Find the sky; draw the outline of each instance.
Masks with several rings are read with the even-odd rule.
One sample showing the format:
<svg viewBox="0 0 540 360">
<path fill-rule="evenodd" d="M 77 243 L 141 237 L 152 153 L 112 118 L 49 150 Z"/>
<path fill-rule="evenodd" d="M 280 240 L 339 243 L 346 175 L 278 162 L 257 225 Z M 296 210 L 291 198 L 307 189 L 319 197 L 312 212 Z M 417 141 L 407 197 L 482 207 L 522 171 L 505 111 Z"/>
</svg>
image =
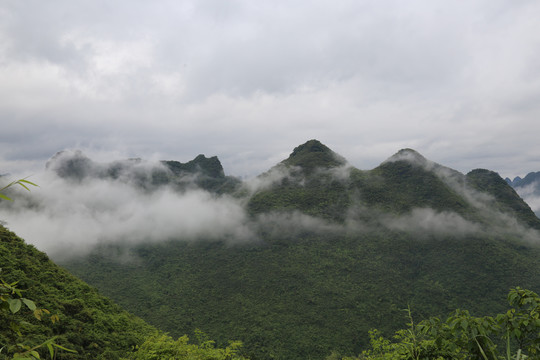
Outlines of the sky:
<svg viewBox="0 0 540 360">
<path fill-rule="evenodd" d="M 0 4 L 0 172 L 26 175 L 43 168 L 46 160 L 62 149 L 80 149 L 96 160 L 109 161 L 130 157 L 187 162 L 199 154 L 219 157 L 227 175 L 253 177 L 287 157 L 295 146 L 316 138 L 347 159 L 355 167 L 367 170 L 375 167 L 402 148 L 413 148 L 429 159 L 465 173 L 476 168 L 486 168 L 512 178 L 540 170 L 540 2 L 524 0 L 485 0 L 451 1 L 428 0 L 252 1 L 243 0 L 151 1 L 54 0 L 44 1 L 3 0 Z"/>
</svg>

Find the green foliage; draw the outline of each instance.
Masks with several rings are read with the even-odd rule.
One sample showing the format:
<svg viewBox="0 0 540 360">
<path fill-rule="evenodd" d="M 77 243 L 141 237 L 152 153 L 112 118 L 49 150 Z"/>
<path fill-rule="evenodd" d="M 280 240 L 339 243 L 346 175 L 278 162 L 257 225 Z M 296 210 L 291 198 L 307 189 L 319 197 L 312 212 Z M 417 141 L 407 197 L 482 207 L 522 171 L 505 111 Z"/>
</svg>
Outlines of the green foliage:
<svg viewBox="0 0 540 360">
<path fill-rule="evenodd" d="M 37 308 L 35 304 L 32 300 L 22 297 L 22 291 L 16 287 L 17 282 L 9 283 L 6 282 L 2 279 L 0 279 L 0 310 L 14 314 L 20 311 L 23 304 L 31 311 L 33 311 L 36 318 L 40 320 L 40 315 L 43 310 Z M 10 328 L 14 331 L 20 334 L 19 327 L 20 324 L 12 321 L 10 324 Z"/>
<path fill-rule="evenodd" d="M 232 342 L 224 348 L 216 348 L 214 342 L 208 340 L 200 341 L 199 344 L 190 344 L 188 336 L 183 336 L 175 340 L 171 337 L 163 334 L 148 338 L 141 346 L 135 348 L 135 351 L 123 360 L 161 360 L 165 359 L 186 360 L 248 360 L 238 353 L 242 345 L 241 342 Z"/>
<path fill-rule="evenodd" d="M 9 320 L 9 327 L 12 332 L 17 334 L 19 338 L 24 338 L 20 328 L 24 326 L 25 322 L 19 318 L 15 319 L 8 319 L 7 313 L 15 314 L 19 312 L 24 305 L 28 310 L 32 312 L 34 316 L 37 320 L 42 320 L 43 314 L 51 314 L 47 309 L 39 309 L 32 300 L 22 297 L 22 291 L 17 288 L 17 282 L 10 283 L 0 280 L 0 313 L 6 320 Z M 60 345 L 55 342 L 55 338 L 53 337 L 40 344 L 32 346 L 21 343 L 4 345 L 0 350 L 0 354 L 5 348 L 7 354 L 11 353 L 14 359 L 41 359 L 40 355 L 37 350 L 41 348 L 47 348 L 51 359 L 56 359 L 56 350 L 58 349 L 70 352 L 76 352 Z M 53 324 L 59 319 L 57 315 L 51 315 L 50 320 Z"/>
<path fill-rule="evenodd" d="M 56 355 L 56 359 L 115 359 L 134 346 L 143 343 L 145 338 L 157 331 L 140 319 L 131 315 L 87 285 L 50 261 L 45 254 L 26 244 L 14 234 L 0 226 L 0 262 L 2 266 L 2 318 L 0 325 L 0 348 L 4 348 L 3 352 L 9 354 L 28 351 L 28 355 L 35 355 L 35 350 L 42 358 L 48 356 L 51 350 L 62 348 L 74 350 L 78 353 L 62 351 Z M 39 300 L 39 306 L 47 309 L 33 309 L 35 304 L 28 299 Z M 45 316 L 55 321 L 36 321 Z M 13 331 L 12 323 L 18 324 L 18 331 Z M 17 346 L 6 346 L 14 343 Z"/>
<path fill-rule="evenodd" d="M 12 199 L 1 193 L 5 190 L 15 185 L 19 185 L 28 191 L 30 191 L 30 190 L 27 185 L 35 186 L 39 186 L 25 179 L 18 179 L 20 180 L 13 181 L 6 185 L 1 188 L 0 189 L 0 199 L 9 200 L 7 201 L 12 201 Z"/>
<path fill-rule="evenodd" d="M 499 315 L 496 319 L 499 325 L 504 329 L 506 329 L 508 341 L 513 340 L 517 342 L 517 346 L 521 349 L 526 350 L 531 357 L 540 357 L 540 297 L 535 293 L 527 289 L 516 288 L 509 293 L 508 300 L 512 308 L 504 314 Z"/>
<path fill-rule="evenodd" d="M 404 359 L 454 359 L 479 359 L 486 360 L 537 359 L 540 352 L 540 321 L 538 317 L 540 309 L 540 298 L 536 293 L 518 287 L 510 291 L 508 298 L 512 308 L 505 313 L 492 317 L 488 316 L 480 317 L 471 316 L 468 311 L 458 310 L 444 321 L 434 317 L 424 320 L 417 325 L 413 323 L 410 309 L 408 313 L 410 321 L 407 329 L 397 331 L 393 341 L 383 338 L 377 330 L 370 331 L 371 349 L 362 352 L 358 359 L 367 360 Z"/>
</svg>

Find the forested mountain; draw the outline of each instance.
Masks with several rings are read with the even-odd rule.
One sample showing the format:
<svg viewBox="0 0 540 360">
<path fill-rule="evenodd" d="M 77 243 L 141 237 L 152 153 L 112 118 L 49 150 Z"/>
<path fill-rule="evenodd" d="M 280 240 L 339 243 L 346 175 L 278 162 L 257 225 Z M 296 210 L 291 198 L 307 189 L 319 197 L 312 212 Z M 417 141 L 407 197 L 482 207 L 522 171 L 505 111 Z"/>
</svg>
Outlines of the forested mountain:
<svg viewBox="0 0 540 360">
<path fill-rule="evenodd" d="M 162 163 L 167 169 L 157 177 L 165 180 L 145 182 L 143 189 L 152 191 L 152 185 L 172 187 L 185 194 L 195 188 L 240 204 L 247 213 L 236 226 L 242 228 L 242 239 L 237 239 L 238 232 L 230 232 L 220 237 L 204 235 L 186 236 L 181 231 L 162 240 L 102 242 L 89 254 L 62 260 L 63 265 L 127 309 L 157 327 L 177 336 L 200 329 L 223 345 L 230 337 L 245 342 L 244 353 L 254 359 L 322 359 L 335 350 L 345 354 L 357 354 L 367 345 L 369 329 L 378 328 L 388 335 L 405 324 L 404 309 L 410 306 L 417 320 L 434 315 L 443 316 L 457 308 L 466 308 L 479 315 L 493 314 L 506 309 L 505 297 L 511 287 L 518 286 L 535 290 L 540 289 L 540 252 L 538 231 L 540 222 L 530 208 L 497 173 L 480 169 L 463 174 L 430 161 L 411 149 L 401 150 L 373 170 L 359 170 L 349 165 L 346 160 L 315 139 L 293 149 L 290 156 L 248 184 L 225 176 L 213 159 L 214 171 L 201 171 L 209 182 L 187 183 L 184 175 L 178 176 L 186 167 L 173 162 Z M 209 221 L 205 226 L 209 229 L 220 225 Z"/>
</svg>

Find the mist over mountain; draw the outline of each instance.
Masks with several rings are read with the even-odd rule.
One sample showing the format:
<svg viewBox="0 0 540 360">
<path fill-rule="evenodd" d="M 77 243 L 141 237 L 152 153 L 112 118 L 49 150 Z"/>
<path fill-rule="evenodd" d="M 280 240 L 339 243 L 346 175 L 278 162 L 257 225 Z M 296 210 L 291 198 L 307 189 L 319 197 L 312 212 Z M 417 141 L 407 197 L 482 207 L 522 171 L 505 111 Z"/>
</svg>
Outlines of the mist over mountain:
<svg viewBox="0 0 540 360">
<path fill-rule="evenodd" d="M 540 172 L 531 172 L 523 178 L 517 177 L 512 180 L 508 178 L 505 179 L 531 207 L 536 214 L 536 215 L 540 217 Z"/>
<path fill-rule="evenodd" d="M 1 204 L 0 217 L 20 235 L 131 312 L 175 336 L 201 329 L 220 342 L 232 338 L 244 340 L 247 354 L 255 359 L 288 359 L 323 358 L 333 350 L 356 355 L 367 343 L 367 331 L 374 326 L 390 334 L 405 322 L 401 309 L 411 304 L 420 317 L 444 314 L 460 306 L 479 312 L 495 312 L 505 307 L 501 301 L 512 285 L 535 289 L 540 288 L 540 220 L 512 187 L 495 172 L 479 168 L 464 174 L 429 160 L 412 149 L 402 149 L 371 170 L 359 170 L 316 139 L 295 147 L 290 156 L 254 179 L 242 181 L 226 175 L 217 157 L 200 156 L 186 163 L 169 160 L 152 162 L 136 159 L 97 163 L 78 151 L 58 153 L 48 163 L 45 172 L 34 179 L 41 187 L 29 194 L 19 193 L 14 204 Z"/>
<path fill-rule="evenodd" d="M 41 187 L 31 193 L 19 192 L 14 203 L 2 204 L 0 216 L 11 229 L 56 259 L 82 253 L 86 253 L 99 243 L 133 243 L 164 240 L 182 234 L 183 239 L 188 241 L 201 237 L 219 239 L 229 237 L 233 242 L 243 241 L 252 234 L 247 225 L 247 216 L 241 203 L 225 193 L 239 186 L 239 180 L 224 175 L 220 162 L 216 157 L 206 158 L 203 154 L 188 163 L 173 161 L 150 162 L 139 159 L 120 160 L 107 163 L 97 163 L 79 151 L 64 151 L 56 154 L 47 163 L 45 171 L 31 178 Z"/>
<path fill-rule="evenodd" d="M 428 160 L 412 149 L 402 149 L 371 170 L 360 170 L 352 166 L 342 157 L 317 140 L 311 140 L 293 149 L 289 157 L 256 178 L 243 181 L 226 174 L 218 158 L 201 155 L 185 163 L 174 161 L 147 161 L 140 159 L 117 160 L 106 163 L 95 162 L 77 149 L 58 152 L 47 162 L 44 172 L 31 178 L 41 186 L 31 194 L 19 193 L 14 204 L 2 204 L 0 215 L 4 221 L 26 239 L 54 257 L 87 252 L 100 243 L 133 243 L 161 241 L 179 237 L 187 241 L 227 238 L 232 243 L 250 241 L 258 243 L 260 230 L 269 228 L 268 224 L 277 229 L 296 227 L 321 227 L 343 232 L 367 230 L 377 227 L 415 232 L 440 232 L 445 229 L 465 234 L 515 232 L 528 241 L 536 242 L 540 221 L 514 190 L 494 172 L 476 169 L 466 175 Z M 536 184 L 529 175 L 520 190 L 530 189 Z M 283 222 L 283 226 L 276 226 L 276 218 Z"/>
<path fill-rule="evenodd" d="M 216 156 L 208 158 L 201 154 L 191 161 L 184 163 L 177 161 L 169 161 L 149 162 L 138 158 L 114 161 L 109 163 L 96 163 L 79 150 L 65 150 L 57 153 L 47 162 L 46 169 L 55 173 L 60 178 L 81 182 L 85 179 L 95 179 L 116 180 L 133 185 L 145 190 L 152 190 L 167 185 L 181 191 L 192 185 L 219 192 L 224 188 L 238 186 L 239 180 L 226 176 L 220 161 Z"/>
</svg>

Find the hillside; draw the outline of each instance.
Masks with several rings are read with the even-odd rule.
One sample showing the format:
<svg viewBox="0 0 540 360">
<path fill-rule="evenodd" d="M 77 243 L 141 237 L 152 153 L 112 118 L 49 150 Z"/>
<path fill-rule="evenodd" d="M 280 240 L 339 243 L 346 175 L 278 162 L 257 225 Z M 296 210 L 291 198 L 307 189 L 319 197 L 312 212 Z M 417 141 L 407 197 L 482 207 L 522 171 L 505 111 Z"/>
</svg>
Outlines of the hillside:
<svg viewBox="0 0 540 360">
<path fill-rule="evenodd" d="M 23 293 L 25 298 L 34 300 L 38 307 L 47 309 L 53 315 L 58 316 L 59 321 L 53 323 L 44 315 L 42 321 L 38 321 L 30 314 L 21 315 L 17 314 L 4 318 L 0 324 L 0 348 L 8 344 L 22 343 L 27 345 L 34 346 L 54 337 L 56 343 L 77 352 L 76 354 L 62 351 L 57 354 L 57 359 L 116 359 L 144 341 L 150 335 L 158 331 L 140 319 L 126 312 L 112 301 L 102 295 L 94 288 L 83 282 L 52 262 L 47 255 L 39 251 L 0 225 L 0 261 L 1 267 L 0 278 L 9 283 L 18 281 L 17 286 Z M 22 316 L 29 323 L 21 329 L 21 337 L 9 330 L 9 320 Z M 42 356 L 48 354 L 46 348 L 41 348 Z M 2 354 L 7 353 L 10 349 L 6 347 Z"/>
<path fill-rule="evenodd" d="M 373 170 L 360 170 L 351 166 L 340 156 L 314 139 L 294 149 L 290 156 L 256 179 L 256 185 L 244 184 L 226 190 L 247 207 L 250 236 L 235 242 L 234 236 L 185 238 L 181 234 L 160 242 L 101 244 L 89 255 L 63 262 L 66 267 L 148 322 L 179 336 L 198 327 L 223 344 L 229 337 L 244 341 L 246 354 L 255 359 L 322 359 L 335 349 L 345 354 L 356 354 L 367 345 L 369 328 L 378 328 L 388 335 L 405 324 L 404 308 L 410 306 L 418 319 L 433 315 L 444 316 L 456 308 L 466 308 L 479 315 L 488 315 L 505 310 L 504 298 L 511 287 L 519 286 L 537 291 L 540 287 L 540 252 L 538 232 L 540 222 L 515 191 L 495 173 L 485 170 L 475 170 L 466 175 L 432 162 L 410 149 L 401 150 Z M 118 256 L 132 260 L 119 262 Z"/>
</svg>

